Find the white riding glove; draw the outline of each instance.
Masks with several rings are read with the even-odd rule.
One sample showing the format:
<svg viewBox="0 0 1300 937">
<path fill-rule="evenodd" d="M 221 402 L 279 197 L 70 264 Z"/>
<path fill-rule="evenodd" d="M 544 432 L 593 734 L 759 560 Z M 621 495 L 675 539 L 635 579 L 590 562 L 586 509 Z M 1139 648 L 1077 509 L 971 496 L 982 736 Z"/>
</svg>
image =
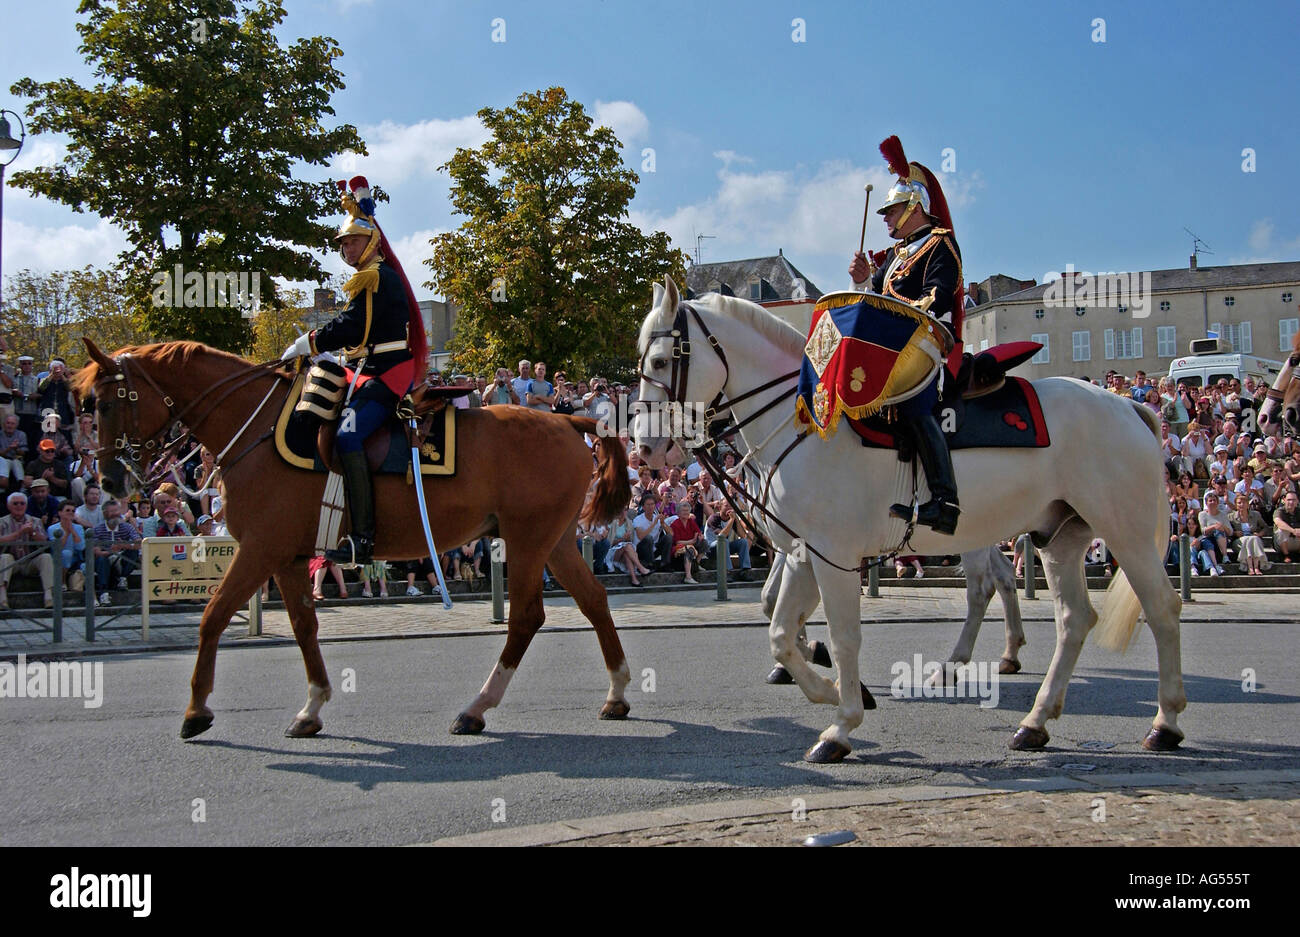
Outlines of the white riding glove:
<svg viewBox="0 0 1300 937">
<path fill-rule="evenodd" d="M 301 336 L 292 344 L 288 347 L 282 355 L 281 361 L 286 361 L 297 357 L 310 356 L 312 353 L 310 332 Z"/>
</svg>

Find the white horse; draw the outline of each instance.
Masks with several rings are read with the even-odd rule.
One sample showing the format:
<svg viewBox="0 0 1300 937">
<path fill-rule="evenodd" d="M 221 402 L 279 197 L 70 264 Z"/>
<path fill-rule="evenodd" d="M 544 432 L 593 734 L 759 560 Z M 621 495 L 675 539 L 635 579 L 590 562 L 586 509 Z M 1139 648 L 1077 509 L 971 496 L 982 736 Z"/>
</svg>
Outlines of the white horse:
<svg viewBox="0 0 1300 937">
<path fill-rule="evenodd" d="M 1045 723 L 1061 713 L 1068 684 L 1087 633 L 1100 621 L 1098 642 L 1120 650 L 1128 645 L 1143 610 L 1156 641 L 1159 673 L 1157 714 L 1142 745 L 1151 750 L 1172 750 L 1184 739 L 1176 719 L 1187 703 L 1181 673 L 1179 625 L 1181 602 L 1162 565 L 1169 524 L 1156 420 L 1143 406 L 1069 378 L 1051 378 L 1034 383 L 1054 444 L 1038 449 L 966 449 L 952 453 L 963 496 L 961 521 L 953 537 L 917 528 L 907 550 L 923 554 L 968 552 L 1027 530 L 1038 544 L 1055 604 L 1058 642 L 1033 707 L 1010 742 L 1013 749 L 1042 748 L 1048 741 Z M 847 428 L 828 440 L 808 439 L 773 462 L 791 438 L 792 405 L 761 410 L 771 395 L 757 393 L 730 407 L 734 419 L 754 418 L 740 431 L 751 463 L 767 478 L 768 531 L 786 559 L 769 631 L 773 656 L 788 669 L 809 700 L 838 705 L 836 718 L 803 757 L 815 763 L 839 761 L 850 752 L 850 734 L 864 718 L 858 666 L 861 641 L 859 563 L 863 557 L 887 554 L 902 541 L 906 525 L 888 515 L 889 503 L 913 501 L 913 472 L 891 451 L 864 448 Z M 640 330 L 640 406 L 632 427 L 644 461 L 661 466 L 671 439 L 652 435 L 654 404 L 718 401 L 720 409 L 777 375 L 798 371 L 806 338 L 756 304 L 715 293 L 682 305 L 676 283 L 666 277 Z M 835 683 L 814 673 L 796 647 L 799 628 L 822 601 L 839 678 Z M 1122 567 L 1109 587 L 1100 620 L 1090 604 L 1082 556 L 1095 535 L 1104 538 Z M 795 382 L 792 376 L 772 390 L 781 394 Z"/>
<path fill-rule="evenodd" d="M 1004 609 L 1005 645 L 999 664 L 999 674 L 1012 674 L 1020 672 L 1019 651 L 1026 643 L 1016 587 L 1014 568 L 998 546 L 994 545 L 984 549 L 969 551 L 961 555 L 961 563 L 964 573 L 968 611 L 962 630 L 948 660 L 953 666 L 970 663 L 974 645 L 990 601 L 995 592 L 1001 597 Z M 771 621 L 785 571 L 785 554 L 777 552 L 761 592 L 761 605 L 764 615 Z M 801 629 L 797 639 L 797 649 L 806 661 L 819 662 L 817 652 Z M 936 673 L 927 681 L 937 686 L 944 673 L 954 680 L 953 667 Z"/>
</svg>

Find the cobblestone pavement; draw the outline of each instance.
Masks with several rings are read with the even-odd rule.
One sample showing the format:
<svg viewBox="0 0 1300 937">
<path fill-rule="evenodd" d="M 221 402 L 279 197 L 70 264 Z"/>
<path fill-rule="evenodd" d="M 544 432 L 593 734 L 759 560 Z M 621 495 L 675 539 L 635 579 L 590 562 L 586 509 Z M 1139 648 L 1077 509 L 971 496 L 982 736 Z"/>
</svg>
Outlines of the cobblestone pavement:
<svg viewBox="0 0 1300 937">
<path fill-rule="evenodd" d="M 852 846 L 979 845 L 1120 845 L 1247 846 L 1300 845 L 1300 770 L 1199 771 L 1172 775 L 1124 774 L 843 791 L 794 800 L 773 797 L 712 803 L 484 832 L 438 840 L 434 846 L 530 845 L 697 846 L 791 846 L 819 834 L 852 832 Z"/>
<path fill-rule="evenodd" d="M 491 601 L 480 599 L 460 601 L 448 612 L 438 600 L 428 596 L 421 598 L 327 600 L 317 609 L 322 640 L 505 632 L 505 625 L 491 623 Z M 35 632 L 33 620 L 9 619 L 0 622 L 0 653 L 73 652 L 119 648 L 146 650 L 196 647 L 202 606 L 195 605 L 176 612 L 152 614 L 149 641 L 142 640 L 139 612 L 127 613 L 98 630 L 93 644 L 84 640 L 84 618 L 64 616 L 64 642 L 54 645 L 50 631 Z M 615 622 L 620 629 L 732 625 L 766 626 L 759 602 L 759 583 L 732 585 L 729 602 L 716 602 L 714 590 L 672 586 L 661 591 L 614 594 L 608 597 Z M 963 621 L 967 610 L 964 589 L 882 586 L 880 598 L 861 597 L 863 622 Z M 1218 593 L 1198 593 L 1196 601 L 1183 604 L 1183 626 L 1228 620 L 1296 620 L 1290 597 L 1225 591 Z M 222 637 L 223 644 L 293 638 L 286 611 L 272 607 L 263 613 L 263 639 L 248 637 L 246 623 L 235 618 Z M 570 598 L 559 595 L 546 598 L 546 628 L 590 628 Z M 1032 601 L 1020 600 L 1025 620 L 1051 620 L 1052 601 L 1044 595 Z M 986 627 L 1001 628 L 1003 615 L 1000 600 L 991 602 Z M 810 622 L 824 622 L 819 609 Z M 1099 607 L 1101 594 L 1093 592 L 1094 605 Z M 106 616 L 97 619 L 99 629 L 106 625 Z"/>
<path fill-rule="evenodd" d="M 608 835 L 573 841 L 569 845 L 701 845 L 764 846 L 799 845 L 808 836 L 844 830 L 857 834 L 852 846 L 981 845 L 1041 846 L 1046 845 L 1243 846 L 1300 844 L 1300 783 L 1197 786 L 1196 791 L 1155 789 L 1097 792 L 1015 793 L 812 811 L 799 823 L 790 812 L 783 816 L 754 816 Z"/>
</svg>

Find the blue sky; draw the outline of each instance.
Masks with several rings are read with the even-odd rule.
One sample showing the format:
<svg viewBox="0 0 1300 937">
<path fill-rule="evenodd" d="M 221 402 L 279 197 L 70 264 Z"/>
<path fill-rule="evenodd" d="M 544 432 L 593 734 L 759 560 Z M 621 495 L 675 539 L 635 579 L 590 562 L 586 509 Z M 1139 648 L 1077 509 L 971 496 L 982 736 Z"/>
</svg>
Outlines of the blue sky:
<svg viewBox="0 0 1300 937">
<path fill-rule="evenodd" d="M 616 129 L 641 180 L 631 217 L 646 229 L 663 229 L 690 252 L 703 233 L 705 262 L 774 254 L 779 248 L 823 290 L 847 286 L 846 267 L 859 238 L 863 184 L 873 182 L 878 205 L 889 180 L 876 146 L 891 132 L 900 135 L 909 157 L 938 172 L 953 210 L 967 281 L 998 273 L 1041 280 L 1049 270 L 1123 271 L 1184 266 L 1191 248 L 1190 227 L 1214 249 L 1202 265 L 1300 259 L 1300 153 L 1294 66 L 1300 9 L 1293 1 L 1226 6 L 1196 2 L 966 3 L 706 2 L 505 2 L 501 0 L 288 0 L 284 37 L 329 34 L 341 44 L 348 87 L 334 98 L 338 120 L 358 125 L 372 152 L 355 166 L 394 195 L 379 215 L 414 281 L 430 235 L 456 227 L 440 166 L 457 147 L 482 142 L 477 109 L 506 106 L 522 93 L 557 84 Z M 123 242 L 111 224 L 5 187 L 4 272 L 110 262 Z M 0 108 L 24 107 L 7 89 L 18 77 L 90 79 L 78 54 L 74 0 L 3 1 L 0 40 Z M 60 142 L 31 136 L 14 169 L 58 157 Z M 886 247 L 884 226 L 873 213 L 866 243 Z M 1243 172 L 1244 149 L 1254 150 L 1255 172 Z M 641 171 L 645 149 L 654 150 L 654 172 Z M 505 42 L 492 42 L 497 18 L 505 22 Z M 946 147 L 953 150 L 953 172 L 941 172 Z"/>
</svg>

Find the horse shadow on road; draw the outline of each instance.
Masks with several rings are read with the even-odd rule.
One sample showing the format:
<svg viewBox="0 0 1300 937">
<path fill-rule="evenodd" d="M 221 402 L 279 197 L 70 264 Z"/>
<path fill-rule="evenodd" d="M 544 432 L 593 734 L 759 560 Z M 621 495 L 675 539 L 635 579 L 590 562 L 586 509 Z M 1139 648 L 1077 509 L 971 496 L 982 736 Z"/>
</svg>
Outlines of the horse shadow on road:
<svg viewBox="0 0 1300 937">
<path fill-rule="evenodd" d="M 667 781 L 735 786 L 739 795 L 754 787 L 770 788 L 793 787 L 833 789 L 849 779 L 836 775 L 834 767 L 808 765 L 798 759 L 816 735 L 809 727 L 787 717 L 770 717 L 743 723 L 751 731 L 738 731 L 663 718 L 645 718 L 626 724 L 667 726 L 669 733 L 658 737 L 487 730 L 472 743 L 404 742 L 356 736 L 320 735 L 317 740 L 287 741 L 280 747 L 253 745 L 216 738 L 194 740 L 192 744 L 296 759 L 267 763 L 267 769 L 306 775 L 369 790 L 380 784 L 482 782 L 532 774 L 552 774 L 566 779 Z M 875 747 L 871 742 L 854 740 L 859 749 Z"/>
</svg>

